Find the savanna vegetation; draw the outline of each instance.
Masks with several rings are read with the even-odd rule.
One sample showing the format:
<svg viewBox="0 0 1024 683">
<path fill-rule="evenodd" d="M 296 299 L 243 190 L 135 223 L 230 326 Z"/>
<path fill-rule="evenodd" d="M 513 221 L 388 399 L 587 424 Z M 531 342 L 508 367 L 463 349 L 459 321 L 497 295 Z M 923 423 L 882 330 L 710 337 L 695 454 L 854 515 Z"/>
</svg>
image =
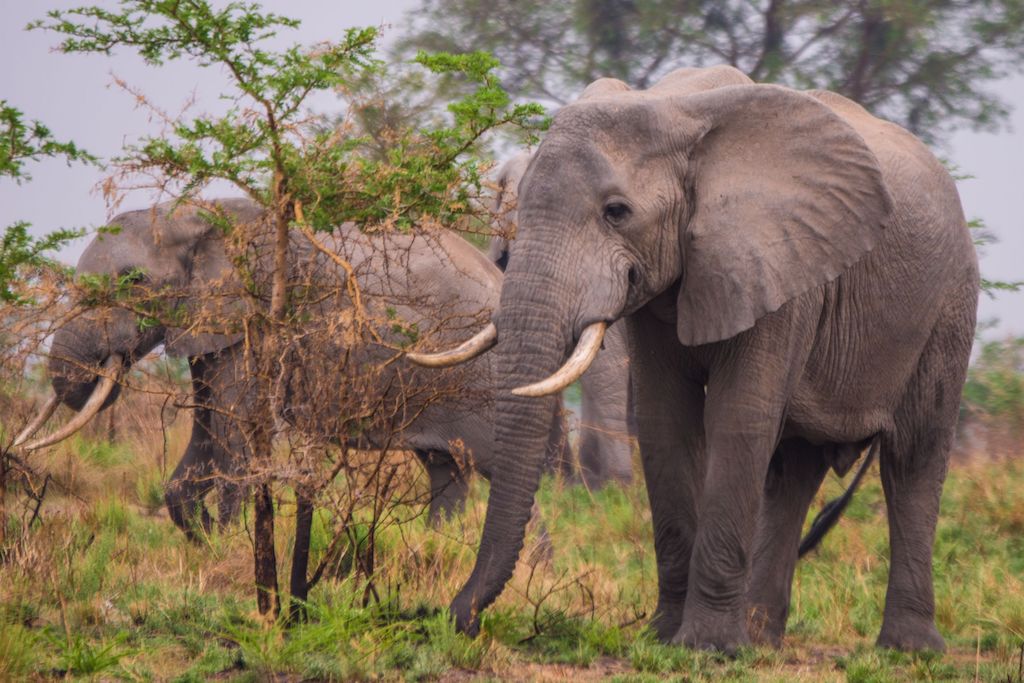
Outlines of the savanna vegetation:
<svg viewBox="0 0 1024 683">
<path fill-rule="evenodd" d="M 425 679 L 816 680 L 1024 680 L 1024 464 L 1019 447 L 1024 411 L 1020 340 L 983 345 L 965 391 L 961 451 L 946 484 L 934 557 L 939 626 L 950 648 L 946 654 L 913 656 L 875 650 L 887 577 L 887 517 L 877 476 L 869 476 L 837 528 L 797 569 L 787 640 L 782 650 L 750 649 L 733 659 L 658 645 L 644 627 L 656 600 L 656 574 L 646 493 L 638 470 L 635 485 L 593 492 L 549 476 L 540 493 L 540 526 L 533 529 L 511 585 L 483 618 L 483 634 L 475 641 L 455 632 L 445 609 L 472 569 L 486 506 L 487 483 L 476 477 L 465 512 L 435 529 L 425 517 L 427 482 L 415 459 L 400 451 L 357 452 L 317 443 L 312 467 L 309 446 L 265 432 L 254 434 L 259 460 L 240 522 L 191 542 L 167 519 L 163 487 L 189 439 L 188 369 L 184 362 L 151 357 L 133 367 L 117 405 L 72 440 L 27 455 L 9 445 L 48 392 L 36 350 L 55 327 L 85 306 L 140 310 L 140 328 L 195 313 L 146 307 L 134 273 L 106 280 L 76 278 L 45 257 L 77 231 L 33 238 L 23 222 L 6 229 L 0 254 L 0 680 L 90 679 L 143 681 Z M 51 15 L 37 26 L 57 32 L 67 53 L 134 51 L 151 64 L 183 59 L 230 74 L 232 107 L 225 117 L 175 120 L 170 137 L 142 140 L 113 162 L 109 199 L 116 204 L 119 187 L 145 177 L 172 198 L 192 201 L 212 181 L 225 181 L 269 211 L 278 237 L 311 239 L 346 219 L 369 231 L 456 227 L 478 232 L 486 136 L 502 125 L 527 138 L 544 128 L 543 110 L 508 95 L 556 98 L 597 75 L 618 75 L 639 85 L 670 65 L 659 54 L 704 60 L 735 44 L 735 62 L 766 79 L 827 86 L 848 81 L 879 109 L 938 137 L 961 125 L 992 126 L 1004 118 L 1003 104 L 970 88 L 1020 63 L 1020 7 L 993 2 L 990 18 L 980 18 L 974 4 L 854 3 L 839 11 L 814 3 L 771 2 L 764 12 L 711 12 L 692 2 L 676 26 L 658 23 L 659 3 L 573 3 L 569 15 L 527 3 L 576 52 L 592 56 L 580 73 L 532 57 L 550 51 L 545 30 L 504 55 L 515 68 L 503 71 L 486 53 L 418 57 L 419 76 L 395 75 L 374 58 L 375 31 L 351 31 L 340 43 L 280 52 L 260 46 L 295 23 L 243 2 L 216 9 L 202 1 L 129 0 L 117 12 L 94 8 Z M 251 288 L 249 315 L 233 322 L 260 333 L 266 344 L 251 351 L 263 413 L 274 423 L 274 357 L 289 349 L 309 317 L 305 289 L 284 279 L 292 255 L 281 249 L 265 289 Z M 98 160 L 4 102 L 0 118 L 0 175 L 24 181 L 27 163 L 47 155 L 93 164 Z M 308 524 L 308 569 L 302 568 L 300 587 L 310 592 L 298 609 L 282 609 L 283 577 L 295 577 L 299 520 Z M 493 15 L 492 36 L 459 31 L 465 41 L 502 53 L 509 27 L 533 31 L 512 9 Z M 348 108 L 338 120 L 310 119 L 302 105 L 317 90 L 336 90 Z M 479 14 L 476 2 L 433 2 L 423 21 Z M 413 115 L 389 107 L 388 97 L 411 89 L 426 94 Z M 436 79 L 466 96 L 448 109 L 436 106 Z M 255 237 L 212 211 L 210 220 L 245 245 Z M 844 482 L 831 475 L 813 508 L 840 492 Z M 431 46 L 436 34 L 411 35 L 403 46 Z M 758 36 L 760 21 L 765 41 L 729 29 L 743 24 Z M 953 36 L 944 28 L 959 21 L 973 30 Z M 396 333 L 415 342 L 415 332 L 392 322 Z M 212 324 L 201 312 L 189 324 Z"/>
<path fill-rule="evenodd" d="M 1024 461 L 991 459 L 980 453 L 953 466 L 946 486 L 934 558 L 939 626 L 951 649 L 943 656 L 912 656 L 874 650 L 887 574 L 887 521 L 878 478 L 870 475 L 836 530 L 797 569 L 787 643 L 781 651 L 751 650 L 732 660 L 655 644 L 643 626 L 656 598 L 656 578 L 644 484 L 592 492 L 548 479 L 539 498 L 551 545 L 532 533 L 511 586 L 484 618 L 484 634 L 475 641 L 453 632 L 444 607 L 471 569 L 486 504 L 486 483 L 475 479 L 466 514 L 434 530 L 426 521 L 422 503 L 393 506 L 377 530 L 372 549 L 366 545 L 367 520 L 358 523 L 309 599 L 309 621 L 292 627 L 260 616 L 252 591 L 252 506 L 239 525 L 192 545 L 169 521 L 163 507 L 161 484 L 188 437 L 186 412 L 169 409 L 157 395 L 133 391 L 130 410 L 117 411 L 117 441 L 108 441 L 105 422 L 48 453 L 38 466 L 49 475 L 44 505 L 35 516 L 35 502 L 26 497 L 24 513 L 34 518 L 32 529 L 0 565 L 0 679 L 94 678 L 100 680 L 343 680 L 375 678 L 420 680 L 616 678 L 620 680 L 970 680 L 1019 681 L 1024 631 Z M 290 491 L 276 493 L 278 548 L 289 548 L 295 507 Z M 318 513 L 313 524 L 313 565 L 324 558 L 333 541 L 329 513 Z M 427 486 L 415 461 L 396 453 L 401 478 L 422 492 Z M 372 578 L 360 571 L 355 555 L 373 553 L 377 562 Z M 819 495 L 816 507 L 842 489 L 834 475 Z M 281 553 L 281 572 L 288 570 L 287 553 Z"/>
</svg>

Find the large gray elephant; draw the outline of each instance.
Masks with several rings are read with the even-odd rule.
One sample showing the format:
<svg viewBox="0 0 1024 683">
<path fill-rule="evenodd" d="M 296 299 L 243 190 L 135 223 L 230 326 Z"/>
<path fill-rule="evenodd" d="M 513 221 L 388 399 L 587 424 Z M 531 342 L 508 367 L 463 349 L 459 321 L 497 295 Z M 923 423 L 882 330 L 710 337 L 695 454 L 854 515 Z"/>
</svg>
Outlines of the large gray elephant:
<svg viewBox="0 0 1024 683">
<path fill-rule="evenodd" d="M 830 463 L 844 467 L 850 453 L 877 442 L 890 531 L 889 581 L 879 645 L 909 650 L 944 648 L 935 623 L 931 555 L 942 487 L 974 330 L 979 282 L 976 256 L 953 181 L 940 162 L 914 136 L 834 93 L 754 84 L 736 69 L 723 67 L 675 71 L 644 92 L 616 80 L 600 79 L 557 115 L 522 180 L 517 245 L 509 260 L 498 313 L 485 334 L 496 337 L 498 474 L 492 481 L 487 517 L 475 568 L 450 607 L 459 629 L 476 632 L 479 612 L 494 601 L 513 572 L 541 470 L 546 423 L 558 389 L 587 368 L 607 324 L 626 319 L 641 456 L 651 506 L 660 587 L 652 626 L 661 638 L 694 647 L 732 651 L 754 639 L 778 644 L 784 632 L 801 523 Z"/>
<path fill-rule="evenodd" d="M 587 371 L 580 377 L 581 401 L 579 421 L 578 460 L 584 483 L 591 489 L 598 489 L 610 481 L 628 483 L 632 481 L 632 453 L 636 429 L 632 416 L 629 386 L 629 363 L 625 324 L 617 323 L 610 326 L 605 335 L 602 348 Z M 518 187 L 532 156 L 530 152 L 521 152 L 501 166 L 496 177 L 498 189 L 493 204 L 496 230 L 489 243 L 488 257 L 504 271 L 515 240 L 506 239 L 515 233 Z"/>
<path fill-rule="evenodd" d="M 61 327 L 53 337 L 49 370 L 56 398 L 82 413 L 73 420 L 79 426 L 98 409 L 114 401 L 119 387 L 111 379 L 101 380 L 98 371 L 104 363 L 112 373 L 130 365 L 164 342 L 167 355 L 188 358 L 194 392 L 193 428 L 189 445 L 166 487 L 166 501 L 173 521 L 189 533 L 195 511 L 203 528 L 210 529 L 212 519 L 201 501 L 218 484 L 220 488 L 220 522 L 231 519 L 245 488 L 234 483 L 247 466 L 253 414 L 241 333 L 219 333 L 159 325 L 140 326 L 137 314 L 117 307 L 90 310 Z M 346 259 L 357 279 L 365 308 L 382 314 L 381 336 L 391 336 L 395 318 L 417 326 L 420 337 L 452 343 L 496 307 L 502 280 L 501 272 L 470 244 L 449 231 L 430 236 L 397 234 L 367 236 L 348 226 L 320 239 Z M 483 357 L 468 370 L 439 383 L 430 373 L 400 360 L 374 381 L 396 389 L 364 399 L 378 412 L 389 409 L 401 423 L 398 435 L 372 427 L 350 441 L 356 446 L 414 450 L 428 471 L 432 493 L 431 514 L 435 518 L 461 505 L 467 486 L 459 462 L 464 452 L 486 478 L 492 475 L 494 361 Z M 167 291 L 179 304 L 190 305 L 193 298 L 210 307 L 239 305 L 236 279 L 222 232 L 194 207 L 165 205 L 121 214 L 112 221 L 121 231 L 97 236 L 80 258 L 77 273 L 137 276 L 148 292 Z M 333 437 L 341 428 L 330 420 L 341 413 L 339 397 L 323 391 L 325 377 L 333 379 L 328 386 L 344 386 L 352 367 L 393 357 L 394 351 L 365 345 L 353 349 L 342 340 L 328 348 L 315 350 L 290 370 L 283 418 L 303 432 Z M 346 277 L 340 267 L 298 235 L 292 244 L 309 282 L 335 285 Z M 570 470 L 562 410 L 556 405 L 549 414 L 547 451 L 550 465 Z M 256 205 L 245 200 L 220 200 L 213 204 L 238 223 L 257 223 L 263 219 Z M 331 325 L 339 319 L 337 307 L 349 303 L 330 296 L 321 305 L 320 324 Z M 262 256 L 255 257 L 256 269 L 262 268 Z M 53 436 L 67 436 L 68 428 Z"/>
</svg>

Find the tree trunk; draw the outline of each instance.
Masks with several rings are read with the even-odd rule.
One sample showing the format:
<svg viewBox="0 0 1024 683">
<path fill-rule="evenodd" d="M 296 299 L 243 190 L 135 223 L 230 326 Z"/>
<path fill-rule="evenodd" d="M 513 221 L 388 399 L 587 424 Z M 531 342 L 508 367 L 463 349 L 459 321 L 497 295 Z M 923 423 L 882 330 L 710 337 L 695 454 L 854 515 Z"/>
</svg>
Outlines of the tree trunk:
<svg viewBox="0 0 1024 683">
<path fill-rule="evenodd" d="M 269 615 L 275 618 L 280 614 L 280 600 L 278 592 L 276 557 L 274 541 L 274 515 L 271 488 L 267 482 L 256 486 L 255 501 L 254 557 L 258 608 L 261 615 Z"/>
<path fill-rule="evenodd" d="M 258 434 L 254 456 L 255 462 L 270 465 L 272 457 L 272 426 L 275 422 L 277 393 L 276 378 L 279 374 L 276 369 L 280 340 L 286 320 L 288 292 L 287 284 L 289 229 L 291 210 L 287 196 L 283 173 L 278 169 L 274 179 L 274 237 L 272 282 L 269 321 L 263 324 L 264 342 L 260 347 L 261 356 L 257 365 L 265 382 L 257 401 L 259 408 L 255 414 L 263 420 L 257 427 Z M 269 467 L 263 467 L 260 473 L 267 479 L 255 489 L 255 519 L 254 556 L 258 608 L 262 615 L 272 614 L 276 618 L 280 613 L 274 532 L 274 516 Z"/>
<path fill-rule="evenodd" d="M 300 492 L 296 492 L 296 509 L 295 536 L 290 581 L 290 602 L 289 621 L 294 624 L 304 620 L 306 615 L 305 604 L 308 597 L 309 584 L 308 579 L 308 571 L 311 537 L 311 529 L 314 510 L 312 500 Z"/>
</svg>

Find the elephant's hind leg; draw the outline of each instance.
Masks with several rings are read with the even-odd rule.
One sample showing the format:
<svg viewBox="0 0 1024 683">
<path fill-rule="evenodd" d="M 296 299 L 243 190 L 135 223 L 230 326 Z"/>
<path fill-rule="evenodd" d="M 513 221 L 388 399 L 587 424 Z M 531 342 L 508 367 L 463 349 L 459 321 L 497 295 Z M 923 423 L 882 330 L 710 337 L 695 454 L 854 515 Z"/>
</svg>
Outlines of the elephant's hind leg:
<svg viewBox="0 0 1024 683">
<path fill-rule="evenodd" d="M 748 624 L 752 641 L 777 647 L 781 646 L 788 615 L 793 575 L 797 560 L 801 529 L 809 507 L 828 469 L 828 462 L 819 446 L 814 446 L 801 439 L 783 441 L 777 449 L 770 464 L 756 532 L 752 571 L 748 592 Z"/>
<path fill-rule="evenodd" d="M 233 522 L 238 515 L 244 501 L 249 492 L 249 487 L 245 480 L 247 464 L 250 460 L 247 447 L 239 424 L 229 416 L 213 415 L 214 434 L 211 440 L 217 477 L 218 507 L 218 528 L 222 530 Z"/>
<path fill-rule="evenodd" d="M 432 450 L 430 451 L 417 449 L 415 453 L 426 469 L 429 477 L 430 495 L 429 520 L 435 525 L 463 510 L 468 490 L 468 484 L 461 471 L 457 462 L 450 453 Z"/>
<path fill-rule="evenodd" d="M 218 528 L 222 530 L 236 518 L 248 493 L 248 487 L 235 481 L 224 481 L 218 487 Z"/>
<path fill-rule="evenodd" d="M 944 649 L 944 642 L 936 627 L 932 570 L 933 547 L 941 494 L 947 468 L 974 329 L 972 317 L 969 324 L 947 324 L 936 328 L 923 353 L 909 389 L 896 416 L 896 430 L 883 439 L 880 464 L 889 521 L 891 560 L 883 623 L 878 640 L 878 646 L 912 651 Z"/>
</svg>

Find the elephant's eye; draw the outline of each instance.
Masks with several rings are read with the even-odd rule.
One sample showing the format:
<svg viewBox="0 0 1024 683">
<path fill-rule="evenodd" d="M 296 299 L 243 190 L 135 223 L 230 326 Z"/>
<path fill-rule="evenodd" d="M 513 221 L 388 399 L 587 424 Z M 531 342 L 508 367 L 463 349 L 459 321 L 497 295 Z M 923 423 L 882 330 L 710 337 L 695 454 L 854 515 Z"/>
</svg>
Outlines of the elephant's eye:
<svg viewBox="0 0 1024 683">
<path fill-rule="evenodd" d="M 619 202 L 610 202 L 604 206 L 603 217 L 610 225 L 619 225 L 628 218 L 631 213 L 630 209 L 625 203 Z"/>
</svg>

